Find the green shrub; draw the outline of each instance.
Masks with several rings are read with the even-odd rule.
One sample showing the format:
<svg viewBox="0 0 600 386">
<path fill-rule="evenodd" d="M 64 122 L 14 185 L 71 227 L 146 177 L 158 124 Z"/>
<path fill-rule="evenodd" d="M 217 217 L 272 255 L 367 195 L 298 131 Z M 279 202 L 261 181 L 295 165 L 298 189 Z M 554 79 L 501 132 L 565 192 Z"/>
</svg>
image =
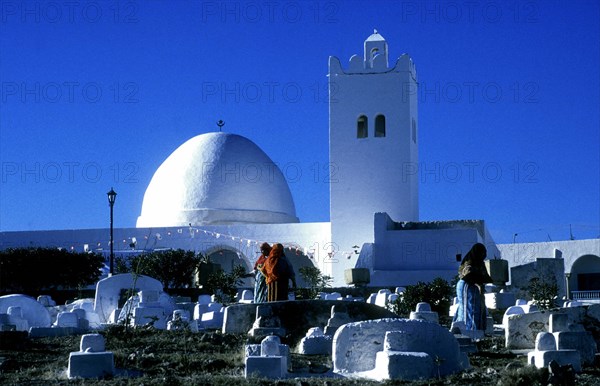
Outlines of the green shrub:
<svg viewBox="0 0 600 386">
<path fill-rule="evenodd" d="M 445 280 L 441 278 L 435 278 L 431 283 L 419 282 L 414 285 L 410 285 L 406 286 L 406 290 L 399 296 L 397 300 L 388 304 L 388 309 L 400 316 L 404 317 L 408 317 L 411 311 L 415 311 L 416 305 L 420 302 L 426 302 L 430 304 L 432 311 L 438 312 L 439 315 L 447 315 L 454 295 L 454 288 Z"/>
<path fill-rule="evenodd" d="M 315 299 L 319 292 L 323 291 L 327 287 L 329 287 L 332 281 L 331 277 L 327 275 L 323 275 L 320 270 L 316 267 L 312 266 L 304 266 L 299 269 L 300 275 L 308 287 L 301 288 L 297 289 L 296 293 L 300 299 Z"/>
<path fill-rule="evenodd" d="M 216 300 L 220 303 L 227 304 L 234 302 L 237 294 L 237 289 L 243 282 L 243 278 L 246 277 L 246 269 L 241 265 L 237 265 L 233 267 L 232 272 L 228 273 L 221 269 L 209 275 L 207 283 L 207 289 L 216 296 Z"/>
<path fill-rule="evenodd" d="M 529 282 L 528 290 L 533 299 L 533 303 L 537 305 L 540 309 L 547 309 L 554 308 L 555 304 L 558 294 L 558 287 L 555 279 L 553 278 L 544 280 L 537 277 L 533 277 Z"/>
</svg>

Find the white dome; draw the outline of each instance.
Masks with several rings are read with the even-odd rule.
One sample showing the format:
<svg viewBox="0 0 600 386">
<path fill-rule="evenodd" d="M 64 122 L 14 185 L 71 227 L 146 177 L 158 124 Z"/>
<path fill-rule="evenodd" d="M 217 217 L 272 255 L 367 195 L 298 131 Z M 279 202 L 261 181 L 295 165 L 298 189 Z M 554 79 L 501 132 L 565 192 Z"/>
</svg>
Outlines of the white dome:
<svg viewBox="0 0 600 386">
<path fill-rule="evenodd" d="M 184 143 L 169 156 L 156 171 L 144 195 L 141 213 L 137 221 L 136 227 L 158 227 L 218 224 L 254 223 L 285 223 L 298 222 L 294 203 L 287 182 L 277 165 L 255 144 L 247 138 L 234 134 L 215 132 L 196 136 Z"/>
</svg>

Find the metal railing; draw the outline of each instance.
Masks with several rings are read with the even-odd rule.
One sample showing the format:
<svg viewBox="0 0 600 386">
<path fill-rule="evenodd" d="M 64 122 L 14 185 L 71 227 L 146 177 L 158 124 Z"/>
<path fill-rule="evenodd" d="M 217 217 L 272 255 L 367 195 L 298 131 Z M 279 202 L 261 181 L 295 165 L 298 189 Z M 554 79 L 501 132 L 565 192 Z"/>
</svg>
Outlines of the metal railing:
<svg viewBox="0 0 600 386">
<path fill-rule="evenodd" d="M 574 300 L 599 300 L 600 298 L 600 290 L 590 290 L 588 291 L 571 291 L 573 301 Z"/>
</svg>

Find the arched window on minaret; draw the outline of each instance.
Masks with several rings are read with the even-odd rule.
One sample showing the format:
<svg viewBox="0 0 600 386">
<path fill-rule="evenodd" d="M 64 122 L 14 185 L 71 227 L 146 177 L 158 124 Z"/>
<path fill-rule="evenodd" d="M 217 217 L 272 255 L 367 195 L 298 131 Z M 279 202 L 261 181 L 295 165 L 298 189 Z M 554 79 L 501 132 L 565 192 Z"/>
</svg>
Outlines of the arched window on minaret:
<svg viewBox="0 0 600 386">
<path fill-rule="evenodd" d="M 375 117 L 375 137 L 385 137 L 386 135 L 386 127 L 385 116 L 380 114 Z"/>
<path fill-rule="evenodd" d="M 368 121 L 367 116 L 363 115 L 360 115 L 357 121 L 357 138 L 366 138 L 368 135 Z"/>
<path fill-rule="evenodd" d="M 371 49 L 370 54 L 370 64 L 372 65 L 374 59 L 379 53 L 379 48 L 375 47 Z"/>
</svg>

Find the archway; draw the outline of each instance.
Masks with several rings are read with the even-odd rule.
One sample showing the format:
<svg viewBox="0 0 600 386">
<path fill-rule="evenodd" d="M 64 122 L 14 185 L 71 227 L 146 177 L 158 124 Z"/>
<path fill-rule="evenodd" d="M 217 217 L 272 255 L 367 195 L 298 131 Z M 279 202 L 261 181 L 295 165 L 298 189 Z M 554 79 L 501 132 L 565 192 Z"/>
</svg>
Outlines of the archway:
<svg viewBox="0 0 600 386">
<path fill-rule="evenodd" d="M 235 265 L 242 265 L 248 274 L 253 268 L 248 258 L 241 252 L 231 247 L 224 245 L 211 248 L 203 254 L 213 263 L 217 264 L 227 273 L 231 273 Z M 243 281 L 242 287 L 253 287 L 254 283 L 251 278 L 245 278 Z"/>
<path fill-rule="evenodd" d="M 571 268 L 571 269 L 568 281 L 570 291 L 600 291 L 600 257 L 589 254 L 588 255 L 584 255 L 576 259 Z"/>
<path fill-rule="evenodd" d="M 306 287 L 306 284 L 302 277 L 300 273 L 300 268 L 306 266 L 311 267 L 315 267 L 315 265 L 311 259 L 306 255 L 305 255 L 300 248 L 290 247 L 284 247 L 284 253 L 292 265 L 295 273 L 296 279 L 296 283 L 298 287 Z"/>
</svg>

